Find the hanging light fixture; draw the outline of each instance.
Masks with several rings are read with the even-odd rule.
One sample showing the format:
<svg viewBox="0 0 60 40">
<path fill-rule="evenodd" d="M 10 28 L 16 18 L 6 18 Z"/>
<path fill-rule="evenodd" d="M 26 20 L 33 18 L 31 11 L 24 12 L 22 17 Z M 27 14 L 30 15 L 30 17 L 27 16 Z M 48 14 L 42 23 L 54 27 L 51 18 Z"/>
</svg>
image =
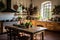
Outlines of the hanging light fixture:
<svg viewBox="0 0 60 40">
<path fill-rule="evenodd" d="M 35 6 L 33 5 L 33 1 L 31 0 L 31 2 L 28 9 L 29 15 L 33 15 L 34 14 L 33 11 L 34 13 L 37 9 L 37 6 Z"/>
</svg>

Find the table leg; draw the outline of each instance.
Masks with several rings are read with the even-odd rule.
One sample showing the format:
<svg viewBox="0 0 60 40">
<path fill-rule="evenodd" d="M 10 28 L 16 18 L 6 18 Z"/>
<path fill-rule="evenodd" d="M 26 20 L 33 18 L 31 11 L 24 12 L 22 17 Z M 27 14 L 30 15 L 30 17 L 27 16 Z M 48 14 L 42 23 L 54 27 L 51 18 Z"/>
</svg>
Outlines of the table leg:
<svg viewBox="0 0 60 40">
<path fill-rule="evenodd" d="M 11 31 L 10 29 L 10 40 L 12 40 L 12 36 Z"/>
<path fill-rule="evenodd" d="M 16 40 L 16 36 L 14 36 L 14 40 Z"/>
<path fill-rule="evenodd" d="M 44 40 L 44 32 L 42 32 L 42 40 Z"/>
<path fill-rule="evenodd" d="M 33 40 L 33 36 L 35 35 L 31 34 L 30 37 L 31 37 L 30 40 Z"/>
</svg>

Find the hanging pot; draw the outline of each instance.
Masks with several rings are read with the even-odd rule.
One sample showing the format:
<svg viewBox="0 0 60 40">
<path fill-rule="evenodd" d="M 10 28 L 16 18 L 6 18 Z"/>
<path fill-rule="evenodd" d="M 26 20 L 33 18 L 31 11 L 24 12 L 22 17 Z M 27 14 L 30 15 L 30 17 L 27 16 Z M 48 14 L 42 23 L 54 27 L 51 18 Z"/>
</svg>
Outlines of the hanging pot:
<svg viewBox="0 0 60 40">
<path fill-rule="evenodd" d="M 17 12 L 18 7 L 17 2 L 16 0 L 16 4 L 13 5 L 13 7 Z"/>
<path fill-rule="evenodd" d="M 13 7 L 16 11 L 18 9 L 18 5 L 14 4 L 16 5 L 13 5 Z"/>
<path fill-rule="evenodd" d="M 3 4 L 2 0 L 0 2 L 0 11 L 4 9 L 5 7 L 4 2 Z"/>
</svg>

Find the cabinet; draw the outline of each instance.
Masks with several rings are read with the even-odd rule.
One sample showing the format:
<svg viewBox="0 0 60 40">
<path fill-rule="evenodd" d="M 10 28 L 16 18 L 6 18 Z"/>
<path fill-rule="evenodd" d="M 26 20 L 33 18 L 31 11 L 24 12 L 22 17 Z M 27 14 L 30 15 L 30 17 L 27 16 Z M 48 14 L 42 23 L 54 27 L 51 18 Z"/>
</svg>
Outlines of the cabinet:
<svg viewBox="0 0 60 40">
<path fill-rule="evenodd" d="M 36 20 L 32 23 L 35 23 L 35 26 L 39 25 L 43 25 L 46 29 L 47 27 L 47 30 L 58 31 L 60 31 L 60 22 L 54 22 L 50 21 L 52 22 L 46 21 L 38 21 Z"/>
<path fill-rule="evenodd" d="M 54 30 L 56 25 L 56 23 L 50 22 L 46 22 L 46 28 L 48 28 L 48 30 Z"/>
<path fill-rule="evenodd" d="M 47 26 L 45 27 L 49 29 L 48 30 L 56 31 L 60 31 L 60 23 L 56 22 L 46 22 Z"/>
</svg>

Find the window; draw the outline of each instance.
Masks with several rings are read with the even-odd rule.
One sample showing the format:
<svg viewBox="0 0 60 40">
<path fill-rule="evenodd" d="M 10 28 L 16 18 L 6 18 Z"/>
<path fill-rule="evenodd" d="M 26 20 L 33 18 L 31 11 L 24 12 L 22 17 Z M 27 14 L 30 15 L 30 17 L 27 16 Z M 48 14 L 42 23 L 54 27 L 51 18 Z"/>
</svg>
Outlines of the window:
<svg viewBox="0 0 60 40">
<path fill-rule="evenodd" d="M 45 20 L 50 19 L 52 14 L 51 11 L 51 1 L 45 1 L 47 2 L 43 2 L 41 5 L 41 16 L 42 18 L 41 19 Z"/>
</svg>

